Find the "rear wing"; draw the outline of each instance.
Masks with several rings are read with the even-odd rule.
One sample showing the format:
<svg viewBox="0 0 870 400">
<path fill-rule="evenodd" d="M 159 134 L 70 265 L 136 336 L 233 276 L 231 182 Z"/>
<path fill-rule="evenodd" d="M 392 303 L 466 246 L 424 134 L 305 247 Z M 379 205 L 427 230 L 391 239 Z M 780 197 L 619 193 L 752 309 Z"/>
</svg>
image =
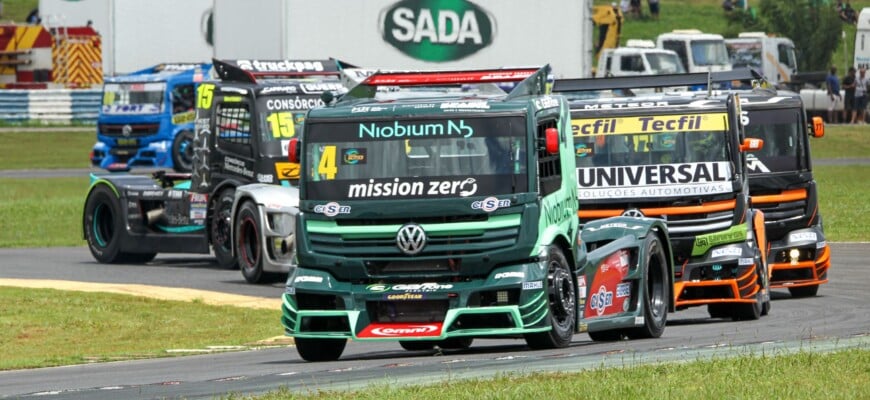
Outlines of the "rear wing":
<svg viewBox="0 0 870 400">
<path fill-rule="evenodd" d="M 437 71 L 378 71 L 366 74 L 365 78 L 339 99 L 340 102 L 362 99 L 370 99 L 375 97 L 379 88 L 409 86 L 420 88 L 426 87 L 435 88 L 471 84 L 494 83 L 514 83 L 518 82 L 508 95 L 508 98 L 526 95 L 538 95 L 545 94 L 547 90 L 547 79 L 550 69 L 549 64 L 541 67 L 506 68 L 479 70 Z"/>
<path fill-rule="evenodd" d="M 552 92 L 577 92 L 622 89 L 653 88 L 660 88 L 682 86 L 705 85 L 709 88 L 715 83 L 738 81 L 745 82 L 764 81 L 764 77 L 756 70 L 747 68 L 737 70 L 705 73 L 669 74 L 598 78 L 568 79 L 556 80 L 553 85 Z"/>
<path fill-rule="evenodd" d="M 355 68 L 355 66 L 332 58 L 323 60 L 221 60 L 213 59 L 214 66 L 218 77 L 224 81 L 228 81 L 248 83 L 257 83 L 257 80 L 278 78 L 283 79 L 293 79 L 308 78 L 320 76 L 340 76 L 343 68 Z"/>
</svg>

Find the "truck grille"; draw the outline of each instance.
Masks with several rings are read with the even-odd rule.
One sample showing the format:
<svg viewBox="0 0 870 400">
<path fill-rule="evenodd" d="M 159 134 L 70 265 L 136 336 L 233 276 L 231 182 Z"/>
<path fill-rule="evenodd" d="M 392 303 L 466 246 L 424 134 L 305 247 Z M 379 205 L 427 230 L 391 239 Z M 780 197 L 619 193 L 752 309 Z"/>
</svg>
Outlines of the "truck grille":
<svg viewBox="0 0 870 400">
<path fill-rule="evenodd" d="M 734 218 L 734 210 L 716 212 L 675 215 L 668 215 L 666 222 L 670 233 L 678 235 L 687 234 L 696 235 L 723 230 L 730 227 Z"/>
<path fill-rule="evenodd" d="M 754 204 L 754 208 L 761 210 L 764 214 L 766 224 L 767 223 L 774 223 L 787 222 L 800 219 L 805 216 L 807 205 L 806 199 L 779 203 L 772 203 Z"/>
<path fill-rule="evenodd" d="M 519 233 L 519 226 L 498 228 L 488 228 L 480 232 L 457 232 L 445 235 L 428 235 L 426 247 L 414 257 L 434 257 L 447 259 L 459 256 L 479 254 L 508 248 L 516 244 Z M 397 247 L 395 234 L 387 237 L 345 238 L 338 234 L 310 233 L 309 238 L 312 249 L 318 253 L 325 255 L 371 259 L 388 259 L 400 257 L 404 258 L 409 257 Z"/>
<path fill-rule="evenodd" d="M 105 123 L 98 126 L 100 134 L 112 137 L 141 137 L 156 134 L 159 130 L 159 123 L 147 124 L 109 124 Z M 129 126 L 127 133 L 125 135 L 125 126 Z"/>
</svg>

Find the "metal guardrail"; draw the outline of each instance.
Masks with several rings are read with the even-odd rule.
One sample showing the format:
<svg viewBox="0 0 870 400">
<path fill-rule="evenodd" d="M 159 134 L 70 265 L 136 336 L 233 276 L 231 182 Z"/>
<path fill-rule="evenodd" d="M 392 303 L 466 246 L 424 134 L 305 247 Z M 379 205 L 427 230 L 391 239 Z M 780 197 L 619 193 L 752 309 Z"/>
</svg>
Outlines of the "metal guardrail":
<svg viewBox="0 0 870 400">
<path fill-rule="evenodd" d="M 95 123 L 99 112 L 101 101 L 101 89 L 43 89 L 25 90 L 13 89 L 11 90 L 0 90 L 0 120 L 8 122 L 40 122 L 57 123 L 72 122 Z"/>
</svg>

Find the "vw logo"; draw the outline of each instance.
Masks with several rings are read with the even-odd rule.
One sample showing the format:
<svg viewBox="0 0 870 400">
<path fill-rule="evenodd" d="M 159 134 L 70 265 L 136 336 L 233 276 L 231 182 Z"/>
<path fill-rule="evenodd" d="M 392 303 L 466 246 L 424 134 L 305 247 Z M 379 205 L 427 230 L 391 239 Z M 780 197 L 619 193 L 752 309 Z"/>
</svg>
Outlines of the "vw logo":
<svg viewBox="0 0 870 400">
<path fill-rule="evenodd" d="M 129 137 L 132 133 L 132 129 L 131 125 L 127 124 L 122 127 L 122 135 L 125 137 Z"/>
<path fill-rule="evenodd" d="M 633 209 L 628 209 L 623 212 L 622 216 L 638 218 L 643 218 L 644 214 L 639 210 L 635 208 L 631 208 Z"/>
<path fill-rule="evenodd" d="M 396 242 L 398 248 L 404 253 L 408 255 L 414 255 L 420 253 L 426 244 L 426 235 L 423 229 L 419 225 L 413 224 L 408 224 L 401 227 L 397 233 Z"/>
</svg>

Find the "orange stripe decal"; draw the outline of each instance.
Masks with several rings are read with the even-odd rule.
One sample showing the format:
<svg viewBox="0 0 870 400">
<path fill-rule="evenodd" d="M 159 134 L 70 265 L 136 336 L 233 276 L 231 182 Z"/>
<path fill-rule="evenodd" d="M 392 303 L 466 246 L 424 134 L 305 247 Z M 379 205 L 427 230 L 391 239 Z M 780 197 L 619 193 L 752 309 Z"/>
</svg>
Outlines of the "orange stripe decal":
<svg viewBox="0 0 870 400">
<path fill-rule="evenodd" d="M 780 193 L 781 194 L 767 195 L 751 196 L 751 202 L 754 204 L 779 203 L 807 199 L 807 194 L 806 189 L 795 189 L 791 190 L 786 190 Z"/>
</svg>

